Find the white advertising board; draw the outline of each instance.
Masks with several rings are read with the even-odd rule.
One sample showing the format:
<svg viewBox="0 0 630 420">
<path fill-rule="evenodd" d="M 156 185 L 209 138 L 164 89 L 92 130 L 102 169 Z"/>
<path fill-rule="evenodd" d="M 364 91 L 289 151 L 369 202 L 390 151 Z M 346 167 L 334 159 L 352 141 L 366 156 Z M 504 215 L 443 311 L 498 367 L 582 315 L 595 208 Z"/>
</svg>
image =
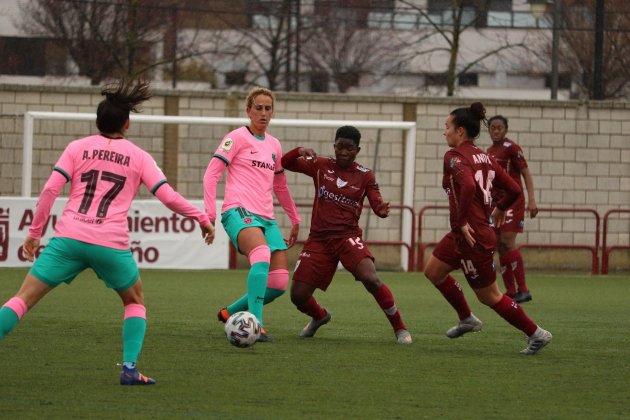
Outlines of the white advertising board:
<svg viewBox="0 0 630 420">
<path fill-rule="evenodd" d="M 229 239 L 220 222 L 216 224 L 216 235 L 213 245 L 207 246 L 203 241 L 197 222 L 192 219 L 182 217 L 167 208 L 157 200 L 135 200 L 131 206 L 128 217 L 131 250 L 140 268 L 163 269 L 227 269 L 229 260 Z M 0 197 L 0 267 L 27 267 L 32 264 L 23 256 L 22 246 L 32 222 L 37 198 Z M 53 207 L 41 240 L 40 253 L 53 235 L 55 223 L 59 218 L 67 200 L 59 196 Z M 192 204 L 203 210 L 203 200 L 192 200 Z M 222 202 L 218 201 L 217 206 L 219 215 Z"/>
</svg>

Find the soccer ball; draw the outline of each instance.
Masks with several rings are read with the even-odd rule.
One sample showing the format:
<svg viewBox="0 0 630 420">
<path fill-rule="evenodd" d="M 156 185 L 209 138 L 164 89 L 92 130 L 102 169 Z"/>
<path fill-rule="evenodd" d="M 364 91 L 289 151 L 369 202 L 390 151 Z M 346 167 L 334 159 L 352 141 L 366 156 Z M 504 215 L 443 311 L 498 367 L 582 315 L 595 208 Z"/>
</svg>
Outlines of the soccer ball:
<svg viewBox="0 0 630 420">
<path fill-rule="evenodd" d="M 245 311 L 233 313 L 225 323 L 225 333 L 228 341 L 233 345 L 240 348 L 247 348 L 253 346 L 259 337 L 261 332 L 261 327 L 260 323 L 252 313 Z"/>
</svg>

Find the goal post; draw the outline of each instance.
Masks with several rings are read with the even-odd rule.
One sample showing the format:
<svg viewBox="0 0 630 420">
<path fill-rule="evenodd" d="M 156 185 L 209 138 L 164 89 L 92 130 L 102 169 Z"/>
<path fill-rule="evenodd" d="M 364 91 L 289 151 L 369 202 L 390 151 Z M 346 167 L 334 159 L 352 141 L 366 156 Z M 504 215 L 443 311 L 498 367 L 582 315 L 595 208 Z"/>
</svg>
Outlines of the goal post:
<svg viewBox="0 0 630 420">
<path fill-rule="evenodd" d="M 275 119 L 271 120 L 270 127 L 316 128 L 337 128 L 344 125 L 352 125 L 358 128 L 400 130 L 404 132 L 404 139 L 403 160 L 404 158 L 402 205 L 413 208 L 416 152 L 416 123 L 403 121 L 330 120 L 294 119 Z M 95 121 L 96 113 L 49 112 L 39 111 L 27 111 L 24 115 L 23 144 L 23 156 L 21 197 L 31 197 L 34 131 L 35 120 L 91 121 Z M 246 118 L 185 116 L 132 114 L 130 118 L 132 122 L 163 124 L 215 125 L 244 125 L 250 121 Z M 401 239 L 403 243 L 411 244 L 413 215 L 403 210 L 402 214 Z M 407 271 L 415 269 L 408 266 L 409 257 L 408 252 L 415 252 L 401 245 L 401 266 Z"/>
</svg>

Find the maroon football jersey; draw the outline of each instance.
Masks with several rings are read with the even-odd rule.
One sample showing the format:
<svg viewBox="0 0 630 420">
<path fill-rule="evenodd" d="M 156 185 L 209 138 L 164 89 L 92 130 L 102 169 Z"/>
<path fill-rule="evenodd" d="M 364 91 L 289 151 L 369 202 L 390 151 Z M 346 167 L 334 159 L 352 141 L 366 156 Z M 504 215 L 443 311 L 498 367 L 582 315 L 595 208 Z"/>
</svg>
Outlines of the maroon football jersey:
<svg viewBox="0 0 630 420">
<path fill-rule="evenodd" d="M 496 238 L 494 228 L 490 220 L 491 210 L 493 206 L 491 192 L 494 185 L 501 188 L 505 193 L 499 202 L 495 203 L 500 209 L 505 210 L 517 199 L 522 190 L 520 186 L 510 177 L 496 161 L 470 141 L 465 141 L 457 147 L 449 150 L 444 157 L 443 186 L 449 198 L 449 208 L 451 229 L 461 235 L 460 227 L 468 223 L 475 233 L 473 235 L 478 243 L 486 249 L 495 248 L 496 244 Z"/>
<path fill-rule="evenodd" d="M 510 176 L 522 188 L 522 183 L 521 174 L 523 169 L 528 167 L 528 166 L 521 148 L 517 143 L 505 137 L 502 141 L 493 143 L 487 150 L 487 154 L 493 157 Z M 501 196 L 501 190 L 497 190 L 493 192 L 495 200 L 499 200 Z"/>
<path fill-rule="evenodd" d="M 315 160 L 301 158 L 297 148 L 286 153 L 282 158 L 282 166 L 287 170 L 302 173 L 312 177 L 316 191 L 314 199 L 309 238 L 315 240 L 330 238 L 336 238 L 363 235 L 358 223 L 363 207 L 364 198 L 367 197 L 371 207 L 375 209 L 381 198 L 380 191 L 374 175 L 372 171 L 354 162 L 349 168 L 341 168 L 336 162 L 334 158 L 320 157 Z"/>
</svg>

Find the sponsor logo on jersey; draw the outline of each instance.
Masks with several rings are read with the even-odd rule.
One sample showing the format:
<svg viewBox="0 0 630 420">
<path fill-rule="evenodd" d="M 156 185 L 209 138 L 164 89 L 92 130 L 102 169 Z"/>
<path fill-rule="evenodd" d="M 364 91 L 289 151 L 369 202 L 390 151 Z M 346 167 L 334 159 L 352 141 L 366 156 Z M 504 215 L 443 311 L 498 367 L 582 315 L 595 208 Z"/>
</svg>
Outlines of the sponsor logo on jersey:
<svg viewBox="0 0 630 420">
<path fill-rule="evenodd" d="M 357 165 L 357 169 L 362 172 L 366 173 L 369 172 L 369 169 L 359 165 Z"/>
<path fill-rule="evenodd" d="M 223 142 L 220 147 L 223 151 L 229 151 L 232 147 L 234 143 L 234 142 L 231 138 L 227 137 Z"/>
<path fill-rule="evenodd" d="M 332 170 L 328 169 L 327 172 L 331 174 L 335 173 L 334 170 Z"/>
<path fill-rule="evenodd" d="M 510 142 L 506 141 L 504 143 L 503 141 L 503 146 L 506 147 L 510 147 Z"/>
<path fill-rule="evenodd" d="M 355 208 L 360 207 L 360 203 L 345 196 L 345 195 L 332 192 L 328 191 L 325 186 L 320 186 L 318 193 L 319 198 L 324 198 L 345 205 Z"/>
<path fill-rule="evenodd" d="M 252 160 L 252 162 L 251 166 L 261 168 L 268 169 L 274 171 L 275 171 L 275 163 L 271 163 L 254 160 Z"/>
</svg>

